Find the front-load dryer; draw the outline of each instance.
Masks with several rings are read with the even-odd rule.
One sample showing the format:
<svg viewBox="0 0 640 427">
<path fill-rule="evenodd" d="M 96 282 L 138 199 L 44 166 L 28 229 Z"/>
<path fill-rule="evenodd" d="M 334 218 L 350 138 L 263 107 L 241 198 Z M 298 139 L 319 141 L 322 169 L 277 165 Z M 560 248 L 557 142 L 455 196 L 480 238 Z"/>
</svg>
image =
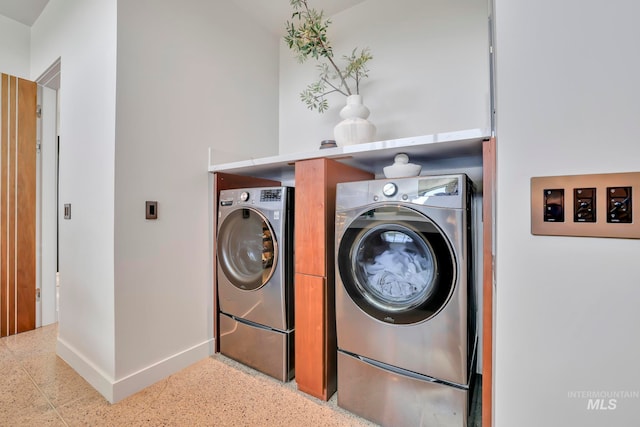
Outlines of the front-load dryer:
<svg viewBox="0 0 640 427">
<path fill-rule="evenodd" d="M 294 365 L 293 263 L 293 229 L 294 193 L 292 187 L 261 187 L 220 191 L 218 208 L 217 255 L 217 286 L 220 316 L 220 353 L 282 381 L 293 379 Z"/>
<path fill-rule="evenodd" d="M 385 426 L 467 426 L 476 339 L 474 294 L 471 277 L 471 184 L 465 174 L 353 182 L 338 184 L 336 202 L 336 316 L 338 354 L 338 406 Z"/>
</svg>

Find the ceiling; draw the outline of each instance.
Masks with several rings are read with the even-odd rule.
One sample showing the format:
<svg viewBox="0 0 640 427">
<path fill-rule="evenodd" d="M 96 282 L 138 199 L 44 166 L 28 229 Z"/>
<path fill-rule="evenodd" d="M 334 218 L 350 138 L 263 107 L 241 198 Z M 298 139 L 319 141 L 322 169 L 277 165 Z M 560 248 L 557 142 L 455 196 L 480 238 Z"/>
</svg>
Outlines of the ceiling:
<svg viewBox="0 0 640 427">
<path fill-rule="evenodd" d="M 0 0 L 0 14 L 19 22 L 28 26 L 32 26 L 35 21 L 40 15 L 47 4 L 50 0 Z"/>
<path fill-rule="evenodd" d="M 245 12 L 250 17 L 261 23 L 266 28 L 270 31 L 276 33 L 282 33 L 286 20 L 291 18 L 292 11 L 289 0 L 227 0 L 232 2 Z M 0 0 L 0 14 L 22 23 L 28 26 L 32 26 L 47 4 L 49 0 Z M 311 6 L 324 11 L 326 16 L 330 16 L 366 0 L 314 0 L 311 4 Z"/>
</svg>

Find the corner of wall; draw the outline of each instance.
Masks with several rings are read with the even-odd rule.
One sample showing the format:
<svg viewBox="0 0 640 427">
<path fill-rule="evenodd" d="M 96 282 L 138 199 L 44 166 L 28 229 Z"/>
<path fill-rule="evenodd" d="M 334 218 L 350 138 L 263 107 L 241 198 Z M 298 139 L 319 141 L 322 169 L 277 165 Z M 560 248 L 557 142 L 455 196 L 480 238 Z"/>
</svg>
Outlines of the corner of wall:
<svg viewBox="0 0 640 427">
<path fill-rule="evenodd" d="M 149 366 L 113 382 L 112 387 L 112 392 L 109 401 L 115 403 L 191 365 L 214 354 L 214 339 L 209 339 L 205 341 L 181 352 L 173 355 Z"/>
<path fill-rule="evenodd" d="M 215 343 L 212 338 L 158 362 L 118 380 L 113 379 L 85 358 L 66 342 L 58 337 L 56 349 L 57 355 L 67 363 L 109 402 L 113 404 L 167 377 L 172 374 L 214 354 Z"/>
<path fill-rule="evenodd" d="M 56 351 L 57 355 L 67 363 L 93 387 L 110 402 L 113 403 L 113 379 L 79 353 L 76 349 L 59 337 L 57 340 Z"/>
</svg>

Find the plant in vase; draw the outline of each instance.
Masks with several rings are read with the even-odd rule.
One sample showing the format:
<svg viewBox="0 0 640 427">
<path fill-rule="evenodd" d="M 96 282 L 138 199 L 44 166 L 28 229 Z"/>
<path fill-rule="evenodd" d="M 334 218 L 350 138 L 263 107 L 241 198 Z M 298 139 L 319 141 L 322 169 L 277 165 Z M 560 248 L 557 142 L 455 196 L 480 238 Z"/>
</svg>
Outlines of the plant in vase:
<svg viewBox="0 0 640 427">
<path fill-rule="evenodd" d="M 372 141 L 375 134 L 375 126 L 366 120 L 369 114 L 368 108 L 362 104 L 362 97 L 360 93 L 360 81 L 368 76 L 367 63 L 373 58 L 368 48 L 360 49 L 356 48 L 348 55 L 341 57 L 345 63 L 343 68 L 339 67 L 335 60 L 332 46 L 327 35 L 328 26 L 332 22 L 324 17 L 324 12 L 309 7 L 307 0 L 289 0 L 294 10 L 290 21 L 286 21 L 286 33 L 284 40 L 292 51 L 296 53 L 298 61 L 302 63 L 311 58 L 319 62 L 317 68 L 319 73 L 318 80 L 308 85 L 306 89 L 300 93 L 300 97 L 309 109 L 323 113 L 329 106 L 326 96 L 332 93 L 339 93 L 347 98 L 345 107 L 341 110 L 340 115 L 344 120 L 338 124 L 334 130 L 334 136 L 338 145 Z"/>
</svg>

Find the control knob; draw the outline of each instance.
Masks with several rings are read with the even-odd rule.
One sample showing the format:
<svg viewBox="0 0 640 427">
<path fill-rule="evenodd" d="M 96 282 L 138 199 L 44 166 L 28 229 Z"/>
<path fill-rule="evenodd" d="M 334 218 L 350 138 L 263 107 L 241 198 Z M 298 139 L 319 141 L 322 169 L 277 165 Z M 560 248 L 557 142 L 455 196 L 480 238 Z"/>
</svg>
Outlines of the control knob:
<svg viewBox="0 0 640 427">
<path fill-rule="evenodd" d="M 249 192 L 245 191 L 243 191 L 240 195 L 240 200 L 244 202 L 245 202 L 249 199 L 250 195 Z"/>
<path fill-rule="evenodd" d="M 397 192 L 397 185 L 393 183 L 389 182 L 384 185 L 382 191 L 385 196 L 390 197 L 394 196 Z"/>
</svg>

